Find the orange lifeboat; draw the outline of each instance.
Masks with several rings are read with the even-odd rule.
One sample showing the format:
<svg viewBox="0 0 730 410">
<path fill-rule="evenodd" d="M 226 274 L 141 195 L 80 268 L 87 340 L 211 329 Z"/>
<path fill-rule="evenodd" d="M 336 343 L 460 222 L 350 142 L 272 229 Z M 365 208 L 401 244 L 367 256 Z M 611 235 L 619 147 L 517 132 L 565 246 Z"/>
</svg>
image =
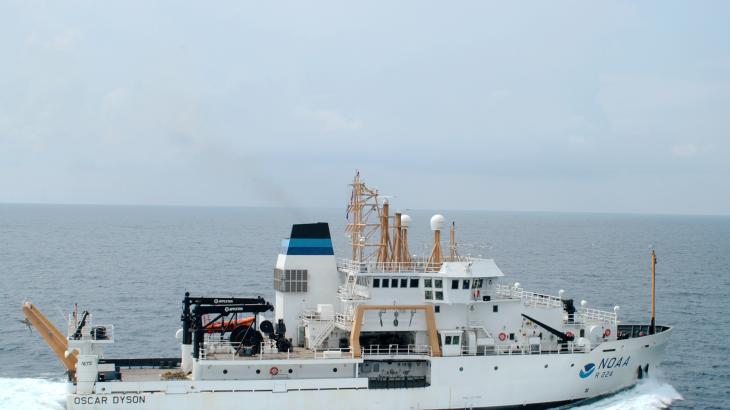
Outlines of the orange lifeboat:
<svg viewBox="0 0 730 410">
<path fill-rule="evenodd" d="M 239 319 L 228 321 L 216 321 L 210 324 L 206 329 L 206 333 L 215 333 L 223 331 L 228 332 L 233 331 L 237 327 L 243 325 L 247 326 L 251 326 L 255 318 L 252 316 Z"/>
</svg>

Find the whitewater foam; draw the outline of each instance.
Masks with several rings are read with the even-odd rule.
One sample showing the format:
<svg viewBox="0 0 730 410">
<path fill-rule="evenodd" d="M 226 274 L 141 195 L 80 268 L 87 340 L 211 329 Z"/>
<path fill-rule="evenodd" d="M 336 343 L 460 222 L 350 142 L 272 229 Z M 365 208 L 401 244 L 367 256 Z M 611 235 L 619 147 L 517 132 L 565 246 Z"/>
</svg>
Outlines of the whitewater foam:
<svg viewBox="0 0 730 410">
<path fill-rule="evenodd" d="M 0 410 L 15 410 L 19 409 L 36 410 L 61 410 L 65 409 L 66 383 L 60 380 L 55 380 L 28 378 L 0 378 Z"/>
<path fill-rule="evenodd" d="M 683 397 L 678 393 L 674 387 L 669 384 L 653 378 L 640 381 L 636 386 L 609 397 L 588 404 L 571 407 L 572 410 L 578 409 L 583 410 L 634 410 L 657 409 L 665 409 L 669 407 L 671 403 L 677 400 L 683 400 Z"/>
</svg>

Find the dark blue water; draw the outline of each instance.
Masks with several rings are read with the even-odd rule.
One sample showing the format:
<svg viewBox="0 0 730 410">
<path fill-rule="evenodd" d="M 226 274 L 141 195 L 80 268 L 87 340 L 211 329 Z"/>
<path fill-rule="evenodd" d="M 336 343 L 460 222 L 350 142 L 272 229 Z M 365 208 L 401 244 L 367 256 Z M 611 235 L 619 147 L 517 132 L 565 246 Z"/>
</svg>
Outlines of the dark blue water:
<svg viewBox="0 0 730 410">
<path fill-rule="evenodd" d="M 59 384 L 46 381 L 62 379 L 63 368 L 37 334 L 31 334 L 21 322 L 20 302 L 29 297 L 59 326 L 74 302 L 93 311 L 97 323 L 114 323 L 117 343 L 107 350 L 107 356 L 164 356 L 180 354 L 174 336 L 179 326 L 180 302 L 185 291 L 214 295 L 261 295 L 272 299 L 272 271 L 281 238 L 288 236 L 292 222 L 330 221 L 338 256 L 346 256 L 343 209 L 216 208 L 0 205 L 0 402 L 11 403 L 25 393 L 37 398 L 36 408 L 53 408 L 63 391 Z M 672 408 L 725 408 L 730 386 L 729 346 L 730 334 L 730 217 L 622 215 L 442 211 L 448 220 L 456 220 L 461 253 L 495 258 L 509 280 L 518 280 L 527 289 L 555 294 L 565 288 L 569 297 L 588 300 L 591 307 L 607 309 L 620 304 L 620 319 L 625 322 L 648 322 L 650 302 L 649 247 L 653 245 L 658 252 L 657 322 L 676 327 L 659 380 L 601 402 L 599 408 L 658 407 L 646 395 L 657 398 L 657 404 L 673 394 L 672 386 L 685 399 L 672 402 Z M 430 211 L 412 211 L 411 248 L 414 253 L 427 249 Z"/>
</svg>

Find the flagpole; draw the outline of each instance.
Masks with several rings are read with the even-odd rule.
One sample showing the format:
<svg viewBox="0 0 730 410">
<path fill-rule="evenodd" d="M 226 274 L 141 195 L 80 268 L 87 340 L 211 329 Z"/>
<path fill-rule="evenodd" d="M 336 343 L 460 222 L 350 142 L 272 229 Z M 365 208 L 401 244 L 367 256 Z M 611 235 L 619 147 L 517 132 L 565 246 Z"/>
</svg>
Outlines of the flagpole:
<svg viewBox="0 0 730 410">
<path fill-rule="evenodd" d="M 657 260 L 656 259 L 656 255 L 655 250 L 652 249 L 651 254 L 651 283 L 652 289 L 651 312 L 651 320 L 650 325 L 649 334 L 655 334 L 655 268 Z"/>
</svg>

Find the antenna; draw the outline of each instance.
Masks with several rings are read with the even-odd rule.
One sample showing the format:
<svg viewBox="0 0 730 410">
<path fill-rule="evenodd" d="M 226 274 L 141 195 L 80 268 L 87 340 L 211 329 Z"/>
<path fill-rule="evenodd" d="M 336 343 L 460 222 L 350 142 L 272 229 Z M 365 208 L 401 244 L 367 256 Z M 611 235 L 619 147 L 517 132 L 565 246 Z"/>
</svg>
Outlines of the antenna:
<svg viewBox="0 0 730 410">
<path fill-rule="evenodd" d="M 440 268 L 443 260 L 443 256 L 440 243 L 441 239 L 440 233 L 444 225 L 444 217 L 439 214 L 435 214 L 430 221 L 431 229 L 434 233 L 434 244 L 429 258 L 427 262 L 427 267 L 437 272 Z"/>
</svg>

